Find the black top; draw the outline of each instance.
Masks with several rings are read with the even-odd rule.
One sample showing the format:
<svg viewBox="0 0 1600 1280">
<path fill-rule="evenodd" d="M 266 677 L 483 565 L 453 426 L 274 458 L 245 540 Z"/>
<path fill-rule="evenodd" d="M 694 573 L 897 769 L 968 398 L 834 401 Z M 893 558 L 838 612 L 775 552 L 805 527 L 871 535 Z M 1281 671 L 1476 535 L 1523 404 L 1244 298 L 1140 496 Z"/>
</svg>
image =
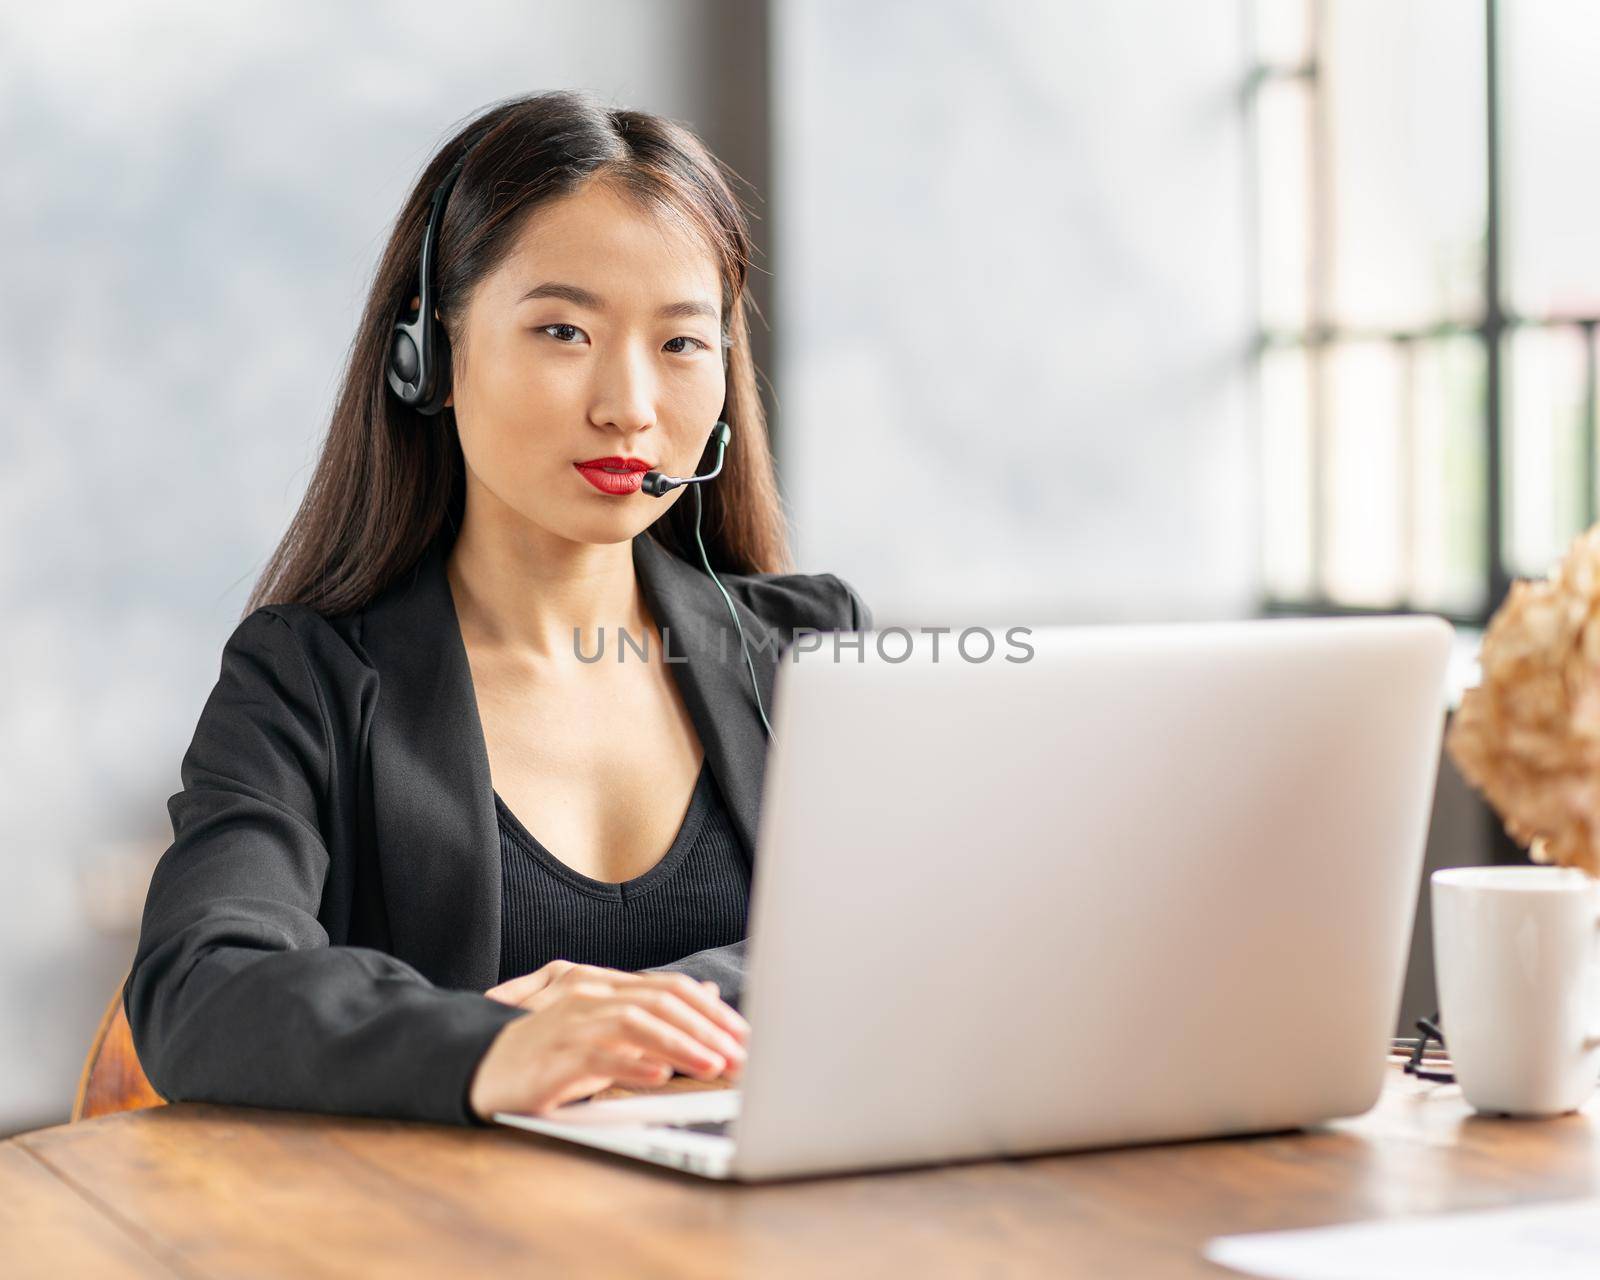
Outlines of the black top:
<svg viewBox="0 0 1600 1280">
<path fill-rule="evenodd" d="M 554 959 L 632 971 L 668 964 L 696 952 L 737 942 L 745 936 L 750 878 L 747 858 L 709 767 L 703 764 L 680 829 L 665 855 L 643 874 L 622 882 L 601 881 L 582 874 L 555 857 L 522 824 L 496 792 L 495 797 L 502 863 L 501 959 L 499 981 L 530 973 Z"/>
</svg>

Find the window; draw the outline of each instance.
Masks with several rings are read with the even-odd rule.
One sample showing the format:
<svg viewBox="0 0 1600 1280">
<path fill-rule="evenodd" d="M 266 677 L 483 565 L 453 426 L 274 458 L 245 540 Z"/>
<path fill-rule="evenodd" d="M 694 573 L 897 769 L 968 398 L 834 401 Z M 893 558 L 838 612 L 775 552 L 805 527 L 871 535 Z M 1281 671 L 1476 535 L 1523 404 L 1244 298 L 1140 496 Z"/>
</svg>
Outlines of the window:
<svg viewBox="0 0 1600 1280">
<path fill-rule="evenodd" d="M 1257 350 L 1266 612 L 1429 611 L 1470 626 L 1484 624 L 1515 576 L 1541 576 L 1596 515 L 1596 341 L 1600 320 L 1600 98 L 1592 90 L 1592 69 L 1600 58 L 1600 6 L 1579 0 L 1251 0 L 1253 70 L 1246 97 L 1255 156 L 1259 338 Z"/>
</svg>

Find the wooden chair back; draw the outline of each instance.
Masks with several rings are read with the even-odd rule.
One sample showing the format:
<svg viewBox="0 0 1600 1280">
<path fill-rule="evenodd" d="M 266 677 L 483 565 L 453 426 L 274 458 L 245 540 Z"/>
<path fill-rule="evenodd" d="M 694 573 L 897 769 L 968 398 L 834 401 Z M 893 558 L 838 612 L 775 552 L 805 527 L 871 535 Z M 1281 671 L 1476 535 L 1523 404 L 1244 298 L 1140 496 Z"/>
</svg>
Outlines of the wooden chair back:
<svg viewBox="0 0 1600 1280">
<path fill-rule="evenodd" d="M 151 1086 L 137 1058 L 123 1004 L 125 978 L 118 985 L 98 1025 L 83 1066 L 71 1115 L 72 1122 L 115 1113 L 165 1105 L 166 1101 Z"/>
</svg>

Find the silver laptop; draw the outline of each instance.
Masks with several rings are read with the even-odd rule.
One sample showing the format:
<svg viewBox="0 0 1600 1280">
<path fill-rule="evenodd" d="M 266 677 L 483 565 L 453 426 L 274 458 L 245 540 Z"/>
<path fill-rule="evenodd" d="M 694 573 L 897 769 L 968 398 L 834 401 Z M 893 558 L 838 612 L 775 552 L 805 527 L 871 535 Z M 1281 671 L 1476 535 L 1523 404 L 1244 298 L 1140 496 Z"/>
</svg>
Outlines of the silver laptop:
<svg viewBox="0 0 1600 1280">
<path fill-rule="evenodd" d="M 573 1103 L 541 1117 L 499 1112 L 497 1122 L 718 1178 L 764 1179 L 1293 1128 L 1366 1110 L 1377 1100 L 1398 1007 L 1443 731 L 1451 627 L 1433 616 L 1034 629 L 1019 646 L 1001 638 L 988 661 L 965 661 L 945 635 L 935 661 L 929 635 L 886 633 L 867 632 L 861 654 L 824 644 L 782 662 L 760 828 L 743 1011 L 753 1026 L 740 1088 Z"/>
</svg>

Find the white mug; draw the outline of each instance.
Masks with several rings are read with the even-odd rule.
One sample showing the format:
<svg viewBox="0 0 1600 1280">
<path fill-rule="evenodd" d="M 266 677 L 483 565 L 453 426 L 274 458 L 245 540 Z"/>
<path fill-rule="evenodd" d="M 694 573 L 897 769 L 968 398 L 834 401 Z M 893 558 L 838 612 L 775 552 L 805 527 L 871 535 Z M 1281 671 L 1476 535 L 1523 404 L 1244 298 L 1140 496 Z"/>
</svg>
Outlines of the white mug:
<svg viewBox="0 0 1600 1280">
<path fill-rule="evenodd" d="M 1522 1116 L 1551 1116 L 1575 1110 L 1589 1098 L 1600 1078 L 1600 883 L 1573 867 L 1457 867 L 1433 872 L 1431 890 L 1435 961 L 1442 1029 L 1454 1073 L 1466 1099 L 1477 1111 Z"/>
</svg>

